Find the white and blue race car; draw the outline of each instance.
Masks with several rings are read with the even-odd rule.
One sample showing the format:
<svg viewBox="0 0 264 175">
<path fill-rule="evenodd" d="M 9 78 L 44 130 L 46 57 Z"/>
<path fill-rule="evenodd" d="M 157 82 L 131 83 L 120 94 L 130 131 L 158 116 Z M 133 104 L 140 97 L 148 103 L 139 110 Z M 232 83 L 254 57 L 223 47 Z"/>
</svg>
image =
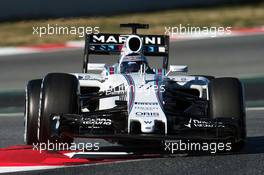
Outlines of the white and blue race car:
<svg viewBox="0 0 264 175">
<path fill-rule="evenodd" d="M 49 73 L 42 79 L 33 80 L 29 81 L 26 90 L 25 121 L 25 143 L 30 144 L 38 142 L 51 142 L 72 143 L 74 138 L 81 137 L 110 139 L 124 145 L 140 140 L 145 142 L 152 141 L 162 142 L 166 140 L 179 140 L 177 139 L 200 141 L 231 141 L 235 150 L 241 149 L 246 139 L 246 125 L 243 86 L 237 78 L 216 78 L 212 76 L 194 75 L 186 75 L 187 66 L 177 65 L 168 66 L 169 50 L 169 36 L 161 35 L 137 35 L 137 28 L 148 28 L 147 24 L 122 24 L 121 27 L 131 27 L 133 30 L 132 34 L 91 34 L 86 36 L 83 69 L 83 73 Z M 90 55 L 118 55 L 118 62 L 112 66 L 96 63 L 89 63 Z M 160 68 L 151 68 L 148 62 L 149 57 L 163 57 L 163 62 Z"/>
</svg>

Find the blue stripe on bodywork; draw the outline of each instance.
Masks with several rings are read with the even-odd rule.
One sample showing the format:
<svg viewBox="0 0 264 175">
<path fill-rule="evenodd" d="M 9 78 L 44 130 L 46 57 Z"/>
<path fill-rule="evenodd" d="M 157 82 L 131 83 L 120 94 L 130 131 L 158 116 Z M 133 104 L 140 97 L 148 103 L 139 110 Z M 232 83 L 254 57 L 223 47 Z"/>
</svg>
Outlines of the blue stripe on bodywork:
<svg viewBox="0 0 264 175">
<path fill-rule="evenodd" d="M 158 100 L 158 102 L 162 110 L 163 110 L 162 95 L 160 92 L 160 87 L 162 80 L 162 76 L 156 75 L 155 74 L 155 78 L 154 85 L 156 85 L 157 89 L 155 93 Z"/>
<path fill-rule="evenodd" d="M 128 113 L 130 113 L 133 107 L 135 98 L 135 84 L 133 78 L 129 75 L 125 75 L 125 74 L 123 75 L 127 81 L 128 84 L 130 89 L 129 94 L 129 96 L 128 107 L 129 105 L 128 109 Z"/>
</svg>

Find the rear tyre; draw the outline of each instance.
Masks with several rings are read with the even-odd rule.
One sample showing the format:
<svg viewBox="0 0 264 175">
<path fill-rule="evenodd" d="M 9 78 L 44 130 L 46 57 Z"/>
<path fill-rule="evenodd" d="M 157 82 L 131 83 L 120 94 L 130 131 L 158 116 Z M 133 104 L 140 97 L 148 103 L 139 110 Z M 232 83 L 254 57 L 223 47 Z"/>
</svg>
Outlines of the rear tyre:
<svg viewBox="0 0 264 175">
<path fill-rule="evenodd" d="M 236 130 L 237 136 L 236 134 L 237 141 L 233 144 L 232 149 L 234 151 L 238 151 L 242 149 L 244 145 L 246 137 L 246 128 L 245 111 L 244 100 L 243 87 L 241 82 L 236 78 L 216 78 L 209 83 L 209 114 L 211 118 L 215 119 L 220 118 L 224 118 L 237 119 L 237 126 Z"/>
<path fill-rule="evenodd" d="M 43 85 L 41 95 L 42 98 L 40 102 L 40 115 L 39 138 L 40 142 L 48 143 L 46 142 L 55 143 L 69 143 L 69 144 L 73 142 L 73 138 L 61 135 L 60 137 L 52 135 L 51 125 L 50 127 L 51 114 L 75 114 L 79 113 L 78 101 L 79 83 L 76 77 L 72 75 L 68 74 L 60 73 L 50 73 L 45 77 L 43 81 Z"/>
<path fill-rule="evenodd" d="M 37 135 L 38 123 L 38 114 L 39 108 L 40 94 L 42 79 L 35 79 L 37 80 L 32 80 L 28 82 L 26 89 L 25 111 L 25 127 L 24 140 L 25 144 L 29 145 L 36 144 L 38 141 Z"/>
</svg>

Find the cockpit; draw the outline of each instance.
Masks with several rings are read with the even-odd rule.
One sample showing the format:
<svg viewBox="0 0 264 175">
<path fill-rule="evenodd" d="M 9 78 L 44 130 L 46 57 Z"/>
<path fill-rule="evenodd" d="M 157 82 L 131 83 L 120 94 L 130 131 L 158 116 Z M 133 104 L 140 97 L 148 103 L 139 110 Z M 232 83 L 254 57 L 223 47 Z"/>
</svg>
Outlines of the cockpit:
<svg viewBox="0 0 264 175">
<path fill-rule="evenodd" d="M 139 72 L 141 69 L 145 69 L 146 71 L 146 73 L 153 73 L 153 72 L 149 66 L 145 57 L 141 54 L 132 54 L 124 56 L 120 65 L 120 73 L 124 74 L 128 73 L 132 73 Z"/>
</svg>

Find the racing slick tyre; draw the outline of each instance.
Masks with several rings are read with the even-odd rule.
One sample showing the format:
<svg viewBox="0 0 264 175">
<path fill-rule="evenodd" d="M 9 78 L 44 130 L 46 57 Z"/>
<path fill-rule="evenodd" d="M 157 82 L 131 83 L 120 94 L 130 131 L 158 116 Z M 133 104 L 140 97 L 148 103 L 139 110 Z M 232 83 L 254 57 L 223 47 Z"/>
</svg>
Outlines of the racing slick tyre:
<svg viewBox="0 0 264 175">
<path fill-rule="evenodd" d="M 74 114 L 78 114 L 79 110 L 78 105 L 78 101 L 79 83 L 76 77 L 72 75 L 68 74 L 60 73 L 50 73 L 45 77 L 43 81 L 41 95 L 40 108 L 39 137 L 39 141 L 45 143 L 49 142 L 50 143 L 67 143 L 69 144 L 73 142 L 73 138 L 61 135 L 59 137 L 52 134 L 51 121 L 50 123 L 51 118 L 51 114 L 70 114 L 68 113 Z"/>
<path fill-rule="evenodd" d="M 31 145 L 34 143 L 36 144 L 38 141 L 37 135 L 38 123 L 38 115 L 40 96 L 40 91 L 41 87 L 42 79 L 35 79 L 37 80 L 32 80 L 28 82 L 26 89 L 26 93 L 25 110 L 25 127 L 24 140 L 25 144 L 30 145 Z"/>
<path fill-rule="evenodd" d="M 224 118 L 237 119 L 237 126 L 236 130 L 237 136 L 236 135 L 238 141 L 232 144 L 232 151 L 238 151 L 242 149 L 244 145 L 246 137 L 246 126 L 245 111 L 244 100 L 243 87 L 241 82 L 236 78 L 216 78 L 209 83 L 209 116 L 214 119 L 220 118 Z"/>
</svg>

